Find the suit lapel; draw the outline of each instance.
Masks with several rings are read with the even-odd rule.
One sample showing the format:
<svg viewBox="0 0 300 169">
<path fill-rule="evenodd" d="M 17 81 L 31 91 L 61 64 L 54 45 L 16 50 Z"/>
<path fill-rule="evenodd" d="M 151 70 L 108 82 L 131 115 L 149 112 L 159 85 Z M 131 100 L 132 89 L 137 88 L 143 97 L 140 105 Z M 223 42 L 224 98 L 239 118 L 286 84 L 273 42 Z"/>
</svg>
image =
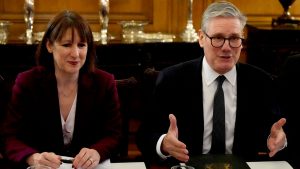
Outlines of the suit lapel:
<svg viewBox="0 0 300 169">
<path fill-rule="evenodd" d="M 190 106 L 189 111 L 192 111 L 190 112 L 186 112 L 186 113 L 191 115 L 185 115 L 187 126 L 191 126 L 186 130 L 189 131 L 186 136 L 188 140 L 189 144 L 189 150 L 191 154 L 200 154 L 202 153 L 203 141 L 204 120 L 203 119 L 203 100 L 202 96 L 203 92 L 202 81 L 202 57 L 201 59 L 197 59 L 192 63 L 193 65 L 193 69 L 189 70 L 191 72 L 186 72 L 184 73 L 188 74 L 188 78 L 185 83 L 189 83 L 189 89 L 187 89 L 188 94 L 187 94 L 185 99 L 189 99 L 189 102 L 187 106 Z"/>
<path fill-rule="evenodd" d="M 73 135 L 73 139 L 72 143 L 76 143 L 80 142 L 80 139 L 83 139 L 78 136 L 82 135 L 84 135 L 79 133 L 83 132 L 87 132 L 84 130 L 85 126 L 84 119 L 85 119 L 89 116 L 88 112 L 92 112 L 88 109 L 91 109 L 91 105 L 90 107 L 92 101 L 91 98 L 95 98 L 93 96 L 94 91 L 93 93 L 92 78 L 87 74 L 82 74 L 79 78 L 78 90 L 77 97 L 75 121 L 74 131 Z"/>
<path fill-rule="evenodd" d="M 246 97 L 250 96 L 247 94 L 248 87 L 249 83 L 247 79 L 248 78 L 244 71 L 243 66 L 242 64 L 238 64 L 236 65 L 237 73 L 237 101 L 236 116 L 235 129 L 234 136 L 233 149 L 233 153 L 234 153 L 241 150 L 239 150 L 241 146 L 242 145 L 240 145 L 244 131 L 245 127 L 243 122 L 247 121 L 247 115 L 244 113 L 242 112 L 248 112 L 244 110 L 248 108 L 247 103 L 249 98 Z"/>
<path fill-rule="evenodd" d="M 52 138 L 52 140 L 45 140 L 46 142 L 48 141 L 55 149 L 62 149 L 64 145 L 63 140 L 63 135 L 62 130 L 60 113 L 59 104 L 58 94 L 56 80 L 54 74 L 48 74 L 47 77 L 44 82 L 41 82 L 43 90 L 45 94 L 44 98 L 47 98 L 46 104 L 43 109 L 44 111 L 43 115 L 45 120 L 46 125 L 50 127 L 49 131 L 53 131 L 45 134 L 50 135 L 50 138 Z M 53 144 L 59 144 L 57 145 L 52 145 Z"/>
</svg>

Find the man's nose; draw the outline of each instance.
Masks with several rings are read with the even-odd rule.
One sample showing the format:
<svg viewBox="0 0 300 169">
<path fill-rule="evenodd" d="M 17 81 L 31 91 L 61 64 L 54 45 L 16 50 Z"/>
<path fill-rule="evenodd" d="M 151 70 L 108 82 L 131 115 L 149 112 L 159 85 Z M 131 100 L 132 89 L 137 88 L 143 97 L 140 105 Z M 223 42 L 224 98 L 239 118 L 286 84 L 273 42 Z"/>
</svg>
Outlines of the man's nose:
<svg viewBox="0 0 300 169">
<path fill-rule="evenodd" d="M 222 47 L 222 49 L 231 49 L 230 43 L 229 39 L 225 39 L 225 41 Z"/>
</svg>

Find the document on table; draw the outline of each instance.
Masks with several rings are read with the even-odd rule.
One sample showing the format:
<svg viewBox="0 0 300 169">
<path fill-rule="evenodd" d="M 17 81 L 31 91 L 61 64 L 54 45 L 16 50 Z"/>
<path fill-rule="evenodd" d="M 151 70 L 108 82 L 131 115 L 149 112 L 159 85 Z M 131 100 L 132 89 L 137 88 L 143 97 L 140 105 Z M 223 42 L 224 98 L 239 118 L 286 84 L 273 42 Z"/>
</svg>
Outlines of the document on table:
<svg viewBox="0 0 300 169">
<path fill-rule="evenodd" d="M 120 163 L 111 163 L 111 169 L 146 169 L 145 163 L 143 162 L 124 162 Z M 98 168 L 101 169 L 103 168 Z"/>
<path fill-rule="evenodd" d="M 111 164 L 110 159 L 109 159 L 107 160 L 106 160 L 99 164 L 96 168 L 97 169 L 112 169 L 112 164 L 111 166 L 112 162 Z M 59 168 L 60 169 L 72 169 L 72 164 L 70 163 L 62 163 Z M 65 156 L 64 158 L 66 159 Z"/>
<path fill-rule="evenodd" d="M 110 159 L 108 159 L 99 164 L 96 168 L 97 169 L 146 169 L 145 163 L 143 162 L 128 162 L 116 163 L 112 163 L 111 164 Z M 58 169 L 72 169 L 72 164 L 64 163 L 60 166 L 60 168 Z"/>
<path fill-rule="evenodd" d="M 293 169 L 289 163 L 285 161 L 261 161 L 259 162 L 247 162 L 248 166 L 252 169 Z"/>
</svg>

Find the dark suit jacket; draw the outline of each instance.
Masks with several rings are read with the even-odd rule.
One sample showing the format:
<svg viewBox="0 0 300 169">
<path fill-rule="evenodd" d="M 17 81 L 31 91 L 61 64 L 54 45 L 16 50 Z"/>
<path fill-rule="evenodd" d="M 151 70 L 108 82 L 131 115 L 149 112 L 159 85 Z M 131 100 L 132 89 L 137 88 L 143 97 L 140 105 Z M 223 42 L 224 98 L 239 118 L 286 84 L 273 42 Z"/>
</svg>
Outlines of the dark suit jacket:
<svg viewBox="0 0 300 169">
<path fill-rule="evenodd" d="M 99 153 L 102 161 L 110 157 L 115 153 L 119 144 L 121 133 L 121 118 L 119 110 L 119 101 L 116 86 L 113 75 L 97 69 L 94 73 L 80 73 L 78 84 L 77 104 L 73 137 L 70 147 L 64 147 L 60 111 L 59 106 L 57 86 L 55 75 L 51 72 L 42 67 L 36 67 L 28 71 L 20 73 L 16 79 L 12 92 L 12 96 L 8 116 L 5 121 L 3 134 L 5 139 L 5 150 L 7 158 L 17 163 L 24 162 L 25 158 L 34 153 L 39 152 L 53 152 L 59 155 L 74 156 L 79 153 L 81 148 L 86 147 L 96 149 Z"/>
<path fill-rule="evenodd" d="M 202 65 L 202 57 L 197 59 L 169 67 L 161 71 L 156 82 L 156 86 L 154 92 L 154 103 L 152 104 L 153 110 L 146 115 L 145 120 L 142 124 L 138 136 L 138 146 L 147 160 L 157 156 L 155 146 L 160 136 L 168 131 L 169 123 L 168 115 L 172 113 L 176 116 L 179 133 L 179 140 L 183 141 L 187 146 L 190 156 L 197 156 L 202 154 L 203 140 L 203 109 L 202 86 L 202 77 L 201 73 Z M 233 153 L 247 160 L 253 160 L 257 158 L 257 152 L 267 152 L 266 141 L 273 121 L 272 116 L 274 112 L 272 91 L 273 83 L 271 76 L 262 70 L 252 66 L 244 64 L 237 64 L 237 105 L 236 120 L 234 136 Z"/>
<path fill-rule="evenodd" d="M 285 128 L 286 133 L 288 142 L 288 146 L 285 150 L 286 155 L 285 156 L 285 160 L 287 160 L 296 168 L 300 168 L 300 153 L 299 155 L 300 149 L 299 127 L 300 111 L 299 107 L 300 103 L 299 95 L 300 97 L 300 54 L 292 56 L 289 56 L 282 70 L 282 71 L 277 80 L 279 87 L 279 97 L 281 108 L 281 110 L 286 117 L 287 121 Z"/>
<path fill-rule="evenodd" d="M 0 122 L 2 122 L 5 110 L 6 100 L 6 91 L 5 91 L 6 89 L 4 79 L 3 80 L 1 75 L 0 73 L 1 78 L 0 76 Z"/>
<path fill-rule="evenodd" d="M 8 95 L 6 90 L 7 90 L 4 79 L 1 75 L 0 73 L 1 78 L 0 76 L 0 124 L 3 123 L 3 119 L 5 115 L 7 102 L 8 98 L 7 100 Z M 2 137 L 0 137 L 0 157 L 1 155 L 0 159 L 0 161 L 2 156 L 3 150 L 3 146 Z"/>
</svg>

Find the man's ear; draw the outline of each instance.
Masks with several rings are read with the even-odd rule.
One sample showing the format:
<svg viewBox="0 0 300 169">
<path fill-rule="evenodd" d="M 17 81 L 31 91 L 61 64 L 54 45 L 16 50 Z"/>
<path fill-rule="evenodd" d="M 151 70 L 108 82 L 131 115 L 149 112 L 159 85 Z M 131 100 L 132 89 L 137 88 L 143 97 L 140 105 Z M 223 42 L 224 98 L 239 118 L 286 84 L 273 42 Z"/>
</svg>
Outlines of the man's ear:
<svg viewBox="0 0 300 169">
<path fill-rule="evenodd" d="M 199 28 L 198 35 L 199 39 L 198 42 L 199 40 L 199 44 L 202 48 L 204 45 L 204 40 L 205 36 L 203 31 L 200 29 Z"/>
</svg>

